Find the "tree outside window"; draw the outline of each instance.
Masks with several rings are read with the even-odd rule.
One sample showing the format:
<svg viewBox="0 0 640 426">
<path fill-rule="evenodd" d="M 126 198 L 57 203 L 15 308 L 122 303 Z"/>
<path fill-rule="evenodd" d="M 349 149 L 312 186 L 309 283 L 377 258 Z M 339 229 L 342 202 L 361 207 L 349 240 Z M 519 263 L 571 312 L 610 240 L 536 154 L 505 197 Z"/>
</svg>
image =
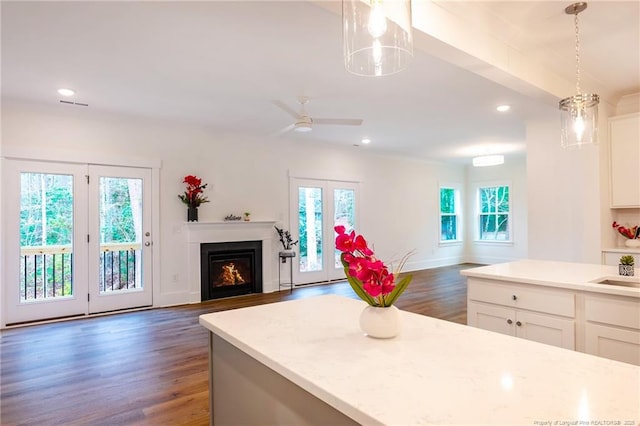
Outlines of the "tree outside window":
<svg viewBox="0 0 640 426">
<path fill-rule="evenodd" d="M 510 209 L 509 186 L 490 186 L 488 187 L 481 187 L 478 189 L 479 203 L 479 240 L 484 241 L 510 241 Z"/>
<path fill-rule="evenodd" d="M 440 187 L 440 241 L 443 242 L 460 240 L 459 235 L 459 193 L 456 188 L 444 187 Z"/>
</svg>

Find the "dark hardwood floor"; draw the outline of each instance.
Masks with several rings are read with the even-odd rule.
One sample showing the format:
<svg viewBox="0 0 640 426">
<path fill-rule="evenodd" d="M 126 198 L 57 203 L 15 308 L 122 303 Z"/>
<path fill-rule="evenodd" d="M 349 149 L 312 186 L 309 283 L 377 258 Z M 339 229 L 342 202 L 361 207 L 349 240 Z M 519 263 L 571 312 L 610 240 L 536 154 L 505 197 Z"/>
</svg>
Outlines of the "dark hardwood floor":
<svg viewBox="0 0 640 426">
<path fill-rule="evenodd" d="M 288 291 L 237 297 L 191 305 L 126 313 L 4 330 L 0 333 L 0 425 L 209 425 L 207 331 L 198 324 L 198 316 L 206 313 L 325 294 L 337 294 L 356 298 L 346 281 L 327 285 L 297 288 L 290 295 Z M 401 309 L 459 323 L 466 324 L 466 283 L 458 271 L 478 265 L 465 264 L 413 272 L 413 282 L 396 304 Z"/>
</svg>

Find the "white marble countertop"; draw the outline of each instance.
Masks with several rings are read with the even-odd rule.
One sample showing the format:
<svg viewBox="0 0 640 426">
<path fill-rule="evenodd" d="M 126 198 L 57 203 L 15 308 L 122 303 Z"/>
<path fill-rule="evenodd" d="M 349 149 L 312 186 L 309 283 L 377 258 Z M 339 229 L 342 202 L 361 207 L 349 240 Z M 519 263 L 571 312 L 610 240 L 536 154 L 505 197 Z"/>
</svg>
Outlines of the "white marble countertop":
<svg viewBox="0 0 640 426">
<path fill-rule="evenodd" d="M 200 324 L 291 381 L 361 424 L 370 425 L 423 425 L 432 424 L 483 425 L 506 424 L 510 425 L 562 424 L 594 424 L 599 421 L 622 425 L 636 425 L 640 420 L 640 367 L 402 311 L 403 332 L 394 339 L 380 340 L 367 337 L 359 330 L 358 319 L 365 302 L 333 295 L 328 295 L 201 315 Z"/>
<path fill-rule="evenodd" d="M 640 298 L 640 288 L 595 283 L 591 282 L 608 276 L 617 280 L 640 283 L 640 269 L 635 268 L 636 277 L 623 277 L 618 274 L 618 266 L 561 262 L 537 260 L 520 260 L 512 262 L 497 264 L 463 270 L 459 272 L 464 276 L 537 285 L 617 295 L 635 297 Z"/>
</svg>

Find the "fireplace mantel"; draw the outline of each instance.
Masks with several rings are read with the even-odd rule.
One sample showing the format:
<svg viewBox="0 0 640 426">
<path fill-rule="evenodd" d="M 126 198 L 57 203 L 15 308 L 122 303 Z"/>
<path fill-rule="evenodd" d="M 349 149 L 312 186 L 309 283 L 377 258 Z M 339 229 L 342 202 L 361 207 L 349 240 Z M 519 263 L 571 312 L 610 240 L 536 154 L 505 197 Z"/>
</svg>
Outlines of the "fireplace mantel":
<svg viewBox="0 0 640 426">
<path fill-rule="evenodd" d="M 219 221 L 215 222 L 186 222 L 187 230 L 187 242 L 192 243 L 223 242 L 231 241 L 258 240 L 274 239 L 275 234 L 275 229 L 276 221 Z"/>
<path fill-rule="evenodd" d="M 262 240 L 263 292 L 271 292 L 277 290 L 277 284 L 273 278 L 273 272 L 278 265 L 278 258 L 274 251 L 274 240 L 277 235 L 274 227 L 277 221 L 262 221 L 253 220 L 249 221 L 186 222 L 186 241 L 188 245 L 188 253 L 190 300 L 193 304 L 201 301 L 200 287 L 200 244 L 209 243 Z"/>
</svg>

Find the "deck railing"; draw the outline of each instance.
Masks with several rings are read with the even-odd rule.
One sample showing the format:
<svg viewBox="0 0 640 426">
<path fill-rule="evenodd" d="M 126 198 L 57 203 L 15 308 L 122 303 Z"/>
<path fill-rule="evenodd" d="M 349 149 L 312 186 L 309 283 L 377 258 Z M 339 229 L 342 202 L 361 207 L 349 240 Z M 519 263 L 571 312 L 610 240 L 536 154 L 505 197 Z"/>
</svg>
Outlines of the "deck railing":
<svg viewBox="0 0 640 426">
<path fill-rule="evenodd" d="M 49 245 L 47 246 L 37 246 L 21 247 L 20 289 L 21 301 L 27 301 L 53 298 L 68 297 L 74 295 L 73 278 L 73 254 L 71 245 Z M 140 288 L 141 243 L 113 243 L 101 245 L 100 250 L 99 281 L 99 288 L 101 292 L 108 292 L 126 289 Z"/>
</svg>

